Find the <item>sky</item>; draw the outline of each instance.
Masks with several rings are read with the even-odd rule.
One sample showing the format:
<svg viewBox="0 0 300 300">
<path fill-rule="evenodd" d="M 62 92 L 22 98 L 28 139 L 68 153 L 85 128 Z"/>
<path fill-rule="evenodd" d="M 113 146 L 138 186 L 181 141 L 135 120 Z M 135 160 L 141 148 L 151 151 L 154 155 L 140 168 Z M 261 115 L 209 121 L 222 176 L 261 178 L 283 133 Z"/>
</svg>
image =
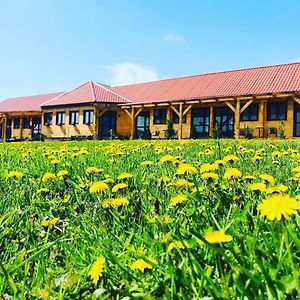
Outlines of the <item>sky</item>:
<svg viewBox="0 0 300 300">
<path fill-rule="evenodd" d="M 88 80 L 114 85 L 153 80 L 256 66 L 300 61 L 299 0 L 157 0 L 8 0 L 0 0 L 0 100 L 11 97 L 70 90 Z"/>
</svg>

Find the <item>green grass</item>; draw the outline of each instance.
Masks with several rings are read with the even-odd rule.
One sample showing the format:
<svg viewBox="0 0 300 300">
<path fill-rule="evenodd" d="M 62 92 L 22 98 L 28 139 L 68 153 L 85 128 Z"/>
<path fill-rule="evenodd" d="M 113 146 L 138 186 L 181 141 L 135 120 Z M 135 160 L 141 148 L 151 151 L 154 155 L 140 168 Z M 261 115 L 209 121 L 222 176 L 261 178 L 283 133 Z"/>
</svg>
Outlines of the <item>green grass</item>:
<svg viewBox="0 0 300 300">
<path fill-rule="evenodd" d="M 206 297 L 229 299 L 274 299 L 299 298 L 300 214 L 292 215 L 289 220 L 270 221 L 260 215 L 256 206 L 267 197 L 265 192 L 255 192 L 248 189 L 250 181 L 240 178 L 230 181 L 222 178 L 226 169 L 233 167 L 241 171 L 243 176 L 256 175 L 254 182 L 261 182 L 259 175 L 263 173 L 273 175 L 277 183 L 288 186 L 287 194 L 295 198 L 299 193 L 299 181 L 290 179 L 294 176 L 292 169 L 300 165 L 300 143 L 296 141 L 243 141 L 221 140 L 220 150 L 216 140 L 194 141 L 96 141 L 57 143 L 19 143 L 0 144 L 0 297 L 6 294 L 18 299 L 109 299 L 199 299 Z M 211 163 L 230 154 L 236 155 L 238 160 L 220 167 L 215 171 L 220 177 L 213 182 L 201 179 L 200 166 L 204 163 Z M 219 244 L 210 244 L 203 238 L 206 231 L 222 229 L 234 239 L 230 242 Z M 105 257 L 104 272 L 95 286 L 88 274 L 93 263 L 99 255 Z M 129 205 L 117 208 L 102 208 L 103 199 L 112 197 L 127 197 Z M 88 191 L 94 181 L 103 181 L 109 178 L 114 181 L 105 192 L 93 194 Z M 129 268 L 139 257 L 150 263 L 149 256 L 158 262 L 144 272 Z M 124 182 L 116 178 L 123 172 L 130 172 L 134 176 L 126 180 L 128 187 L 112 194 L 111 189 L 116 183 Z M 176 171 L 180 162 L 191 163 L 197 170 L 196 174 L 177 175 Z M 68 178 L 42 182 L 42 177 L 47 171 L 56 174 L 61 170 L 68 170 Z M 162 176 L 168 176 L 173 184 L 179 178 L 184 178 L 194 185 L 185 187 L 159 182 Z M 188 200 L 173 207 L 169 206 L 171 197 L 180 194 L 188 195 Z M 173 241 L 180 241 L 186 246 L 182 249 L 175 248 L 168 252 L 167 247 Z M 160 158 L 169 153 L 176 158 L 174 162 L 162 164 Z M 60 219 L 56 226 L 42 227 L 42 220 Z M 99 174 L 86 174 L 87 168 L 93 166 L 104 170 Z M 22 178 L 7 178 L 10 171 L 19 171 L 24 174 Z M 148 167 L 140 166 L 144 160 L 151 160 L 155 163 Z M 251 160 L 257 152 L 261 153 L 261 160 Z M 50 189 L 48 193 L 37 193 L 40 188 Z M 54 159 L 60 160 L 56 166 L 50 162 Z"/>
</svg>

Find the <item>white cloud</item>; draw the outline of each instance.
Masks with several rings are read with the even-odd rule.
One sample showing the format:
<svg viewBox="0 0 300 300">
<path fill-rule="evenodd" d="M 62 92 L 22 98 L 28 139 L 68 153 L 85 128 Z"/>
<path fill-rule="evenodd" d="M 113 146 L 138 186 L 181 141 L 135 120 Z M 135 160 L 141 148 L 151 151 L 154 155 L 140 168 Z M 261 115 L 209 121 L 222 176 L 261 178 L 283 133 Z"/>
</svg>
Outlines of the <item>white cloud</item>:
<svg viewBox="0 0 300 300">
<path fill-rule="evenodd" d="M 158 76 L 152 67 L 148 66 L 144 66 L 139 64 L 135 64 L 131 62 L 125 62 L 117 64 L 104 67 L 107 73 L 107 80 L 109 84 L 114 85 L 121 85 L 133 83 L 149 81 L 158 80 Z"/>
<path fill-rule="evenodd" d="M 185 41 L 185 38 L 181 35 L 173 33 L 170 33 L 164 36 L 164 40 L 172 42 L 181 42 Z"/>
</svg>

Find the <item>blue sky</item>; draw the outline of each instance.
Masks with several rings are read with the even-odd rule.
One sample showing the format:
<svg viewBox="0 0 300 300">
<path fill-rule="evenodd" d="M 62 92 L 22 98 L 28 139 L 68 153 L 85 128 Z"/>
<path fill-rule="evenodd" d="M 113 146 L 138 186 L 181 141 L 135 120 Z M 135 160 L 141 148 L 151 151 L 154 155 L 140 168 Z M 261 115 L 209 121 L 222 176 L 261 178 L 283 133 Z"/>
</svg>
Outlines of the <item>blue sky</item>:
<svg viewBox="0 0 300 300">
<path fill-rule="evenodd" d="M 0 0 L 0 100 L 9 97 L 68 90 L 90 79 L 103 83 L 122 84 L 129 82 L 150 80 L 262 65 L 300 61 L 299 15 L 300 1 L 258 0 L 221 1 L 213 0 L 171 0 L 122 0 L 111 1 L 89 0 Z"/>
</svg>

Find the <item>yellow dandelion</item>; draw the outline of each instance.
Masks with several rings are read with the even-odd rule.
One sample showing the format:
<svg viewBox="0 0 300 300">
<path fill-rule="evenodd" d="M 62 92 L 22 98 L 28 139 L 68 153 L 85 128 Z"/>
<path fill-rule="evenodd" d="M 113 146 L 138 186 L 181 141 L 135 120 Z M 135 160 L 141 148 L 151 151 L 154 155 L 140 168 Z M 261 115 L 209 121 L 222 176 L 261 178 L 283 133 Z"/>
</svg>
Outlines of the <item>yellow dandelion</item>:
<svg viewBox="0 0 300 300">
<path fill-rule="evenodd" d="M 288 195 L 277 194 L 273 194 L 266 198 L 262 203 L 258 204 L 257 208 L 260 212 L 262 216 L 266 216 L 271 221 L 275 219 L 275 218 L 279 221 L 281 220 L 282 216 L 286 219 L 289 219 L 289 216 L 296 213 L 300 208 L 300 204 L 299 203 L 296 199 L 291 197 Z"/>
<path fill-rule="evenodd" d="M 134 176 L 130 173 L 126 172 L 123 173 L 118 176 L 119 181 L 120 180 L 127 179 L 129 178 L 132 178 Z"/>
<path fill-rule="evenodd" d="M 209 172 L 201 174 L 201 178 L 204 179 L 206 179 L 214 181 L 218 179 L 219 177 L 217 173 L 212 172 Z"/>
<path fill-rule="evenodd" d="M 96 167 L 90 166 L 92 167 L 88 167 L 86 170 L 86 174 L 97 174 L 102 172 L 104 170 Z"/>
<path fill-rule="evenodd" d="M 209 163 L 205 163 L 201 165 L 200 168 L 200 173 L 203 173 L 213 171 L 219 168 L 217 167 L 219 166 L 218 163 L 214 163 L 210 164 Z"/>
<path fill-rule="evenodd" d="M 7 178 L 21 178 L 23 175 L 23 173 L 19 171 L 12 171 L 8 173 Z"/>
<path fill-rule="evenodd" d="M 254 183 L 248 186 L 249 190 L 254 191 L 265 192 L 266 190 L 266 184 L 264 183 Z"/>
<path fill-rule="evenodd" d="M 256 177 L 252 175 L 247 175 L 242 178 L 245 180 L 251 181 L 256 179 Z"/>
<path fill-rule="evenodd" d="M 139 259 L 137 260 L 130 266 L 131 270 L 141 270 L 139 271 L 144 272 L 145 269 L 153 269 L 153 266 L 142 259 Z M 150 258 L 149 260 L 151 261 Z M 153 261 L 152 262 L 155 264 Z"/>
<path fill-rule="evenodd" d="M 165 176 L 160 176 L 162 177 L 158 178 L 158 182 L 161 183 L 166 183 L 170 182 L 171 179 L 169 177 Z"/>
<path fill-rule="evenodd" d="M 229 242 L 233 239 L 231 235 L 229 235 L 225 234 L 225 230 L 223 229 L 219 229 L 221 230 L 214 231 L 210 231 L 205 233 L 204 236 L 205 240 L 210 243 L 213 244 L 218 243 Z"/>
<path fill-rule="evenodd" d="M 60 219 L 58 218 L 54 218 L 50 220 L 42 220 L 41 225 L 44 227 L 51 227 L 59 223 Z"/>
<path fill-rule="evenodd" d="M 225 179 L 229 180 L 234 178 L 238 178 L 242 176 L 242 174 L 238 169 L 234 168 L 230 168 L 226 169 L 226 170 L 224 174 L 224 179 Z"/>
<path fill-rule="evenodd" d="M 88 274 L 91 278 L 95 286 L 96 285 L 97 285 L 99 279 L 103 274 L 104 267 L 105 263 L 105 258 L 102 256 L 98 256 L 96 260 L 92 265 L 90 270 Z"/>
<path fill-rule="evenodd" d="M 56 159 L 52 159 L 51 162 L 51 164 L 56 165 L 60 163 L 60 160 Z"/>
<path fill-rule="evenodd" d="M 104 200 L 103 201 L 102 206 L 105 208 L 111 207 L 115 208 L 117 207 L 124 206 L 128 205 L 129 202 L 127 198 L 125 197 L 122 197 L 118 198 L 108 198 Z"/>
<path fill-rule="evenodd" d="M 193 186 L 194 184 L 190 182 L 185 179 L 179 179 L 175 182 L 174 183 L 175 186 L 184 187 Z"/>
<path fill-rule="evenodd" d="M 228 162 L 233 162 L 238 160 L 239 158 L 237 156 L 233 155 L 228 155 L 224 157 L 223 160 L 223 161 Z"/>
<path fill-rule="evenodd" d="M 259 177 L 263 180 L 272 185 L 276 184 L 275 183 L 275 180 L 273 176 L 268 174 L 263 173 L 263 175 L 262 173 Z"/>
<path fill-rule="evenodd" d="M 43 175 L 42 180 L 42 182 L 47 182 L 52 180 L 55 179 L 56 175 L 55 177 L 55 174 L 48 172 L 47 172 Z"/>
<path fill-rule="evenodd" d="M 175 157 L 172 157 L 174 156 L 168 154 L 168 155 L 163 156 L 160 160 L 160 162 L 161 164 L 169 162 L 173 162 L 175 161 Z"/>
<path fill-rule="evenodd" d="M 168 247 L 167 250 L 167 252 L 169 252 L 173 249 L 175 248 L 179 249 L 183 249 L 185 248 L 182 242 L 180 241 L 173 241 L 175 242 L 171 242 Z"/>
<path fill-rule="evenodd" d="M 58 177 L 62 179 L 66 178 L 68 174 L 68 171 L 66 170 L 60 170 L 57 174 Z"/>
<path fill-rule="evenodd" d="M 194 168 L 191 164 L 187 164 L 183 163 L 181 164 L 180 164 L 176 172 L 178 175 L 189 174 L 193 174 L 197 172 L 195 171 L 197 171 L 195 167 Z"/>
<path fill-rule="evenodd" d="M 171 198 L 170 205 L 172 207 L 176 206 L 176 205 L 181 203 L 187 200 L 188 199 L 186 195 L 181 194 L 176 196 L 175 196 Z"/>
<path fill-rule="evenodd" d="M 294 168 L 291 170 L 296 173 L 300 173 L 300 166 L 298 166 Z"/>
<path fill-rule="evenodd" d="M 37 193 L 41 194 L 44 193 L 48 193 L 49 191 L 49 189 L 45 188 L 39 188 L 41 189 L 37 190 Z"/>
<path fill-rule="evenodd" d="M 105 191 L 108 187 L 108 185 L 106 183 L 102 182 L 94 182 L 90 187 L 89 189 L 90 193 L 99 193 Z"/>
<path fill-rule="evenodd" d="M 288 187 L 284 185 L 280 184 L 281 185 L 278 185 L 267 188 L 266 193 L 268 194 L 283 193 L 287 191 L 288 189 Z"/>
<path fill-rule="evenodd" d="M 114 187 L 113 185 L 112 192 L 116 192 L 120 190 L 121 189 L 123 189 L 127 187 L 128 185 L 124 183 L 118 183 L 120 184 L 116 184 Z"/>
<path fill-rule="evenodd" d="M 141 166 L 150 166 L 154 164 L 154 162 L 150 160 L 145 160 L 147 161 L 143 161 L 141 164 Z"/>
</svg>

